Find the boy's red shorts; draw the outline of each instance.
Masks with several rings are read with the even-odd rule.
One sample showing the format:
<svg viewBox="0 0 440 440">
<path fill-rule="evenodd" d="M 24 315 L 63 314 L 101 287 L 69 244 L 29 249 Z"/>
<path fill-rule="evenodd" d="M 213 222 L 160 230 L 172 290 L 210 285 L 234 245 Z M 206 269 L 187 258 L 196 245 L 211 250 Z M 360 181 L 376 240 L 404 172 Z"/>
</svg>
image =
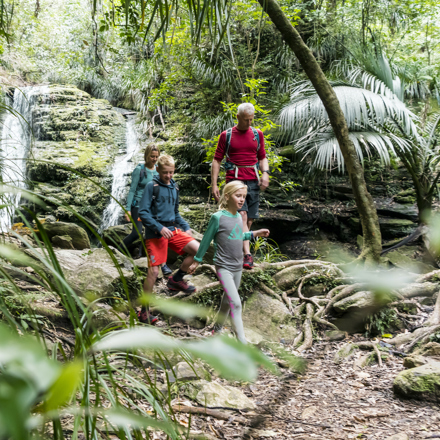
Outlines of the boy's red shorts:
<svg viewBox="0 0 440 440">
<path fill-rule="evenodd" d="M 185 253 L 183 250 L 188 243 L 196 239 L 179 229 L 175 229 L 174 231 L 169 231 L 173 233 L 173 238 L 167 239 L 164 237 L 148 239 L 145 240 L 145 245 L 148 253 L 149 261 L 149 267 L 160 265 L 167 262 L 167 257 L 168 247 L 180 255 Z"/>
</svg>

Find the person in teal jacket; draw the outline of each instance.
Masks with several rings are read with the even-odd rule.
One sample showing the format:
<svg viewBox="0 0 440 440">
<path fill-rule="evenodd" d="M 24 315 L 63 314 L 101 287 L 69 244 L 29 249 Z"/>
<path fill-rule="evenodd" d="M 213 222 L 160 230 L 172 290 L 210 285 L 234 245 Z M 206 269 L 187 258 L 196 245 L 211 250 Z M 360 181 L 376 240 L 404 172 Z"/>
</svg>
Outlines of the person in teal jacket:
<svg viewBox="0 0 440 440">
<path fill-rule="evenodd" d="M 243 221 L 239 211 L 243 205 L 247 194 L 247 187 L 243 182 L 235 180 L 225 185 L 219 203 L 219 211 L 211 216 L 210 222 L 201 242 L 193 263 L 189 269 L 189 273 L 193 273 L 208 249 L 212 240 L 214 240 L 215 255 L 214 260 L 217 275 L 224 290 L 223 297 L 215 331 L 220 331 L 229 313 L 230 315 L 233 329 L 238 339 L 243 343 L 247 343 L 244 332 L 242 317 L 242 306 L 238 291 L 240 284 L 243 267 L 243 241 L 252 239 L 259 236 L 268 237 L 270 232 L 267 228 L 255 231 L 243 232 Z"/>
<path fill-rule="evenodd" d="M 127 221 L 133 221 L 136 227 L 133 226 L 131 233 L 122 242 L 129 252 L 133 249 L 133 244 L 138 238 L 142 238 L 142 222 L 139 218 L 139 204 L 147 184 L 152 181 L 154 177 L 158 175 L 156 168 L 156 164 L 160 154 L 160 152 L 157 146 L 153 144 L 148 144 L 144 153 L 144 163 L 139 164 L 134 170 L 132 174 L 132 179 L 130 189 L 127 197 L 126 208 L 127 212 L 125 216 Z M 165 263 L 161 268 L 164 275 L 168 277 L 172 272 Z"/>
</svg>

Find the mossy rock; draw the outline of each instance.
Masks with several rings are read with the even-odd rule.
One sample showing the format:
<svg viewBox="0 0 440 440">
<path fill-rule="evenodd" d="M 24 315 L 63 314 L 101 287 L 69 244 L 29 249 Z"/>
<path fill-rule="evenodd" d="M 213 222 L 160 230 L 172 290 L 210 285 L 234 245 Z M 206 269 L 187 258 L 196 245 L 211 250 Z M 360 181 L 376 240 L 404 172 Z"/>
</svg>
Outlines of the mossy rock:
<svg viewBox="0 0 440 440">
<path fill-rule="evenodd" d="M 85 230 L 81 227 L 73 223 L 57 222 L 52 222 L 50 223 L 43 223 L 42 227 L 50 239 L 56 236 L 67 236 L 71 238 L 71 243 L 74 249 L 82 250 L 83 249 L 90 249 L 90 242 L 87 234 Z"/>
<path fill-rule="evenodd" d="M 403 371 L 398 374 L 394 381 L 393 388 L 394 392 L 398 395 L 407 398 L 412 398 L 420 400 L 425 400 L 437 402 L 440 402 L 440 362 L 433 362 L 421 366 Z"/>
<path fill-rule="evenodd" d="M 73 86 L 51 85 L 48 92 L 40 96 L 32 111 L 32 122 L 35 138 L 27 167 L 28 176 L 34 183 L 34 191 L 43 196 L 48 203 L 46 210 L 42 212 L 40 206 L 35 206 L 37 213 L 53 213 L 63 220 L 72 220 L 77 221 L 74 215 L 61 205 L 74 205 L 79 213 L 99 225 L 102 213 L 108 203 L 110 196 L 103 188 L 110 192 L 112 179 L 110 173 L 116 156 L 125 145 L 125 122 L 123 116 L 119 113 L 106 101 L 92 98 L 86 93 Z M 59 188 L 60 192 L 53 189 Z"/>
<path fill-rule="evenodd" d="M 412 221 L 407 219 L 395 218 L 379 218 L 380 229 L 383 239 L 391 239 L 397 237 L 403 237 L 413 232 L 416 228 L 417 224 Z M 352 230 L 358 233 L 362 232 L 361 231 L 361 226 L 360 219 L 352 216 L 349 220 L 349 224 Z"/>
<path fill-rule="evenodd" d="M 296 327 L 296 323 L 286 306 L 281 302 L 260 292 L 256 292 L 245 302 L 243 313 L 243 323 L 246 328 L 254 331 L 261 335 L 268 341 L 278 342 L 282 339 L 288 340 L 292 340 L 297 336 L 299 332 Z"/>
</svg>

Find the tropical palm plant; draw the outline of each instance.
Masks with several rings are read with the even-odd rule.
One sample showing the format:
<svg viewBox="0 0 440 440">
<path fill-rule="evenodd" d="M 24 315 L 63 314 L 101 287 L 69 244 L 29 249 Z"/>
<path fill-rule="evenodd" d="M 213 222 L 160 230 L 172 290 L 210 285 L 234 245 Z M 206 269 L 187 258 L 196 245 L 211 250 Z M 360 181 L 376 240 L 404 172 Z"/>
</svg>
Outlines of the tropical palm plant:
<svg viewBox="0 0 440 440">
<path fill-rule="evenodd" d="M 359 160 L 363 162 L 365 155 L 376 154 L 384 164 L 390 164 L 390 153 L 400 159 L 411 175 L 415 188 L 420 222 L 424 223 L 423 212 L 430 211 L 440 175 L 435 171 L 438 163 L 438 128 L 440 124 L 440 117 L 435 117 L 431 123 L 421 124 L 419 118 L 403 103 L 404 96 L 426 96 L 412 84 L 408 85 L 407 77 L 401 78 L 394 73 L 393 69 L 385 55 L 380 53 L 364 56 L 364 64 L 345 61 L 335 66 L 334 73 L 346 78 L 346 82 L 334 82 L 333 86 L 346 118 L 350 137 L 354 143 Z M 280 111 L 282 139 L 295 145 L 284 149 L 284 154 L 295 152 L 301 154 L 303 158 L 313 157 L 312 166 L 323 169 L 344 171 L 344 160 L 336 141 L 336 137 L 331 127 L 326 113 L 317 95 L 306 81 L 293 85 L 290 102 Z"/>
</svg>

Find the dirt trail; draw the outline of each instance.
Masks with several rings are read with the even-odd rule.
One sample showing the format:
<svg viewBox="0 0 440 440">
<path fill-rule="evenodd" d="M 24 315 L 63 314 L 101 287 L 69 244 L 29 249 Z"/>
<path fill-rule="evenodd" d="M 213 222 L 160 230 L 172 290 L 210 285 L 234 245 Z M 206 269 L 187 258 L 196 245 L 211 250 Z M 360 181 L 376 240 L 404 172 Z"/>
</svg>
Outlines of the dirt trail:
<svg viewBox="0 0 440 440">
<path fill-rule="evenodd" d="M 398 399 L 392 391 L 393 378 L 403 369 L 402 358 L 390 356 L 381 369 L 376 365 L 360 368 L 355 366 L 355 360 L 367 352 L 359 351 L 340 365 L 334 363 L 333 356 L 345 341 L 338 343 L 317 343 L 306 356 L 309 361 L 307 371 L 301 376 L 286 372 L 278 378 L 263 372 L 257 382 L 246 386 L 244 392 L 257 403 L 261 417 L 252 419 L 258 424 L 253 428 L 245 427 L 233 422 L 218 421 L 212 418 L 202 420 L 194 417 L 192 425 L 206 433 L 214 433 L 213 438 L 234 439 L 289 439 L 306 440 L 355 439 L 382 440 L 398 433 L 405 433 L 409 440 L 440 438 L 440 404 Z"/>
</svg>

